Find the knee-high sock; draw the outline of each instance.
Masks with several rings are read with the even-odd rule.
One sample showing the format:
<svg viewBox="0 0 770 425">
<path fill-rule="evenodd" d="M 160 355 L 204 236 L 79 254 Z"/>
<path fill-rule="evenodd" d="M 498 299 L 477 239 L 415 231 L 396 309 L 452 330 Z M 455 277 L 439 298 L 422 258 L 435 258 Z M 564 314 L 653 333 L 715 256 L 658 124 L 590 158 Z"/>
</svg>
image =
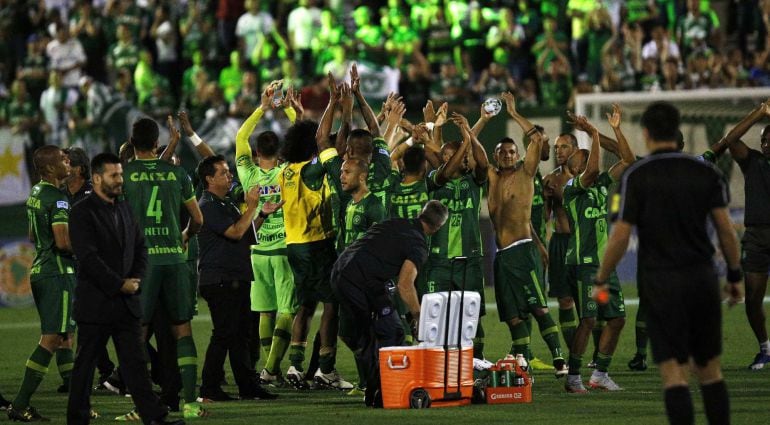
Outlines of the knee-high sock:
<svg viewBox="0 0 770 425">
<path fill-rule="evenodd" d="M 595 325 L 592 331 L 592 336 L 594 347 L 592 358 L 594 362 L 597 360 L 597 355 L 599 351 L 599 345 L 602 333 L 606 325 L 606 321 L 602 320 L 597 320 Z"/>
<path fill-rule="evenodd" d="M 280 372 L 280 364 L 289 346 L 294 315 L 281 313 L 277 316 L 269 353 L 267 358 L 265 367 L 269 373 L 276 374 Z"/>
<path fill-rule="evenodd" d="M 74 360 L 73 350 L 69 348 L 61 348 L 56 351 L 56 356 L 57 368 L 62 379 L 63 383 L 66 387 L 69 387 L 72 371 Z"/>
<path fill-rule="evenodd" d="M 576 316 L 576 312 L 574 306 L 568 309 L 559 309 L 559 322 L 561 329 L 561 331 L 567 347 L 571 347 L 574 337 L 578 323 Z"/>
<path fill-rule="evenodd" d="M 535 316 L 540 330 L 541 336 L 546 343 L 554 359 L 563 358 L 560 345 L 558 328 L 550 315 L 547 313 L 540 316 Z"/>
<path fill-rule="evenodd" d="M 694 414 L 691 396 L 687 386 L 677 386 L 666 389 L 664 392 L 665 405 L 668 418 L 671 425 L 689 425 L 694 424 Z"/>
<path fill-rule="evenodd" d="M 262 352 L 264 359 L 268 359 L 271 350 L 276 320 L 275 316 L 264 314 L 260 316 L 259 329 L 259 339 Z"/>
<path fill-rule="evenodd" d="M 197 350 L 192 336 L 185 336 L 177 340 L 177 362 L 179 367 L 182 380 L 183 392 L 183 397 L 186 403 L 191 403 L 196 401 L 197 362 Z"/>
<path fill-rule="evenodd" d="M 718 382 L 701 386 L 704 408 L 709 424 L 714 425 L 725 425 L 730 423 L 729 398 L 726 385 L 723 380 Z"/>
<path fill-rule="evenodd" d="M 12 404 L 15 409 L 23 409 L 29 406 L 30 400 L 32 395 L 37 389 L 44 377 L 47 373 L 53 354 L 41 346 L 38 345 L 28 359 L 26 365 L 24 376 L 18 393 Z"/>
<path fill-rule="evenodd" d="M 321 346 L 321 342 L 320 331 L 318 331 L 314 337 L 312 349 L 311 356 L 308 367 L 306 371 L 306 375 L 313 375 L 319 366 L 319 354 Z"/>
<path fill-rule="evenodd" d="M 513 326 L 509 326 L 509 330 L 511 335 L 512 343 L 510 354 L 514 355 L 521 354 L 526 356 L 528 353 L 530 342 L 530 336 L 528 331 L 526 322 L 523 321 Z"/>
<path fill-rule="evenodd" d="M 612 355 L 603 353 L 599 351 L 596 356 L 596 369 L 600 372 L 607 372 L 612 360 Z"/>
</svg>

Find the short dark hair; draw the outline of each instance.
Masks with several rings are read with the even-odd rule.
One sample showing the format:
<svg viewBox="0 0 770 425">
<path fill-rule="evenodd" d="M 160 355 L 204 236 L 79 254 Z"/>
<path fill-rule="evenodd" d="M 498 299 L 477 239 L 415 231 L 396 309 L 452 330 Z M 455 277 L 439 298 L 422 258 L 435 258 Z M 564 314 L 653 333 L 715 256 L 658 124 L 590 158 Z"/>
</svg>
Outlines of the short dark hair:
<svg viewBox="0 0 770 425">
<path fill-rule="evenodd" d="M 33 154 L 33 161 L 34 167 L 38 174 L 43 176 L 48 174 L 47 167 L 54 166 L 59 159 L 58 154 L 61 150 L 58 146 L 52 145 L 45 145 L 35 150 Z"/>
<path fill-rule="evenodd" d="M 354 129 L 349 134 L 347 144 L 354 147 L 356 153 L 367 157 L 373 153 L 373 139 L 372 135 L 369 131 L 362 129 Z"/>
<path fill-rule="evenodd" d="M 272 131 L 264 131 L 257 136 L 256 143 L 256 149 L 260 156 L 272 157 L 276 156 L 280 147 L 280 140 L 276 134 Z"/>
<path fill-rule="evenodd" d="M 369 164 L 365 160 L 357 158 L 353 159 L 348 159 L 344 162 L 353 165 L 358 171 L 367 175 L 369 174 Z"/>
<path fill-rule="evenodd" d="M 204 189 L 208 189 L 208 183 L 206 177 L 210 176 L 214 176 L 216 173 L 216 169 L 215 164 L 226 161 L 223 155 L 215 155 L 203 159 L 199 163 L 197 167 L 196 172 L 200 180 L 203 185 Z"/>
<path fill-rule="evenodd" d="M 155 149 L 159 136 L 159 128 L 157 123 L 151 118 L 143 117 L 135 121 L 132 127 L 131 141 L 136 151 L 151 152 Z"/>
<path fill-rule="evenodd" d="M 504 144 L 512 144 L 516 147 L 517 153 L 518 151 L 518 146 L 515 140 L 509 137 L 502 137 L 495 146 L 495 151 L 497 151 L 499 146 L 503 145 Z"/>
<path fill-rule="evenodd" d="M 448 217 L 448 209 L 440 202 L 436 200 L 431 200 L 426 203 L 418 216 L 419 219 L 434 228 L 439 228 L 444 224 Z"/>
<path fill-rule="evenodd" d="M 403 155 L 404 171 L 407 174 L 416 174 L 420 172 L 423 166 L 425 159 L 425 152 L 424 148 L 413 146 L 407 149 Z"/>
<path fill-rule="evenodd" d="M 309 120 L 302 120 L 297 122 L 288 129 L 284 140 L 284 144 L 281 150 L 282 156 L 288 163 L 297 163 L 309 160 L 318 153 L 317 146 L 315 138 L 318 127 L 316 122 Z"/>
<path fill-rule="evenodd" d="M 98 154 L 92 159 L 90 164 L 93 174 L 103 174 L 105 169 L 105 164 L 121 164 L 121 161 L 119 157 L 112 153 L 106 152 Z"/>
<path fill-rule="evenodd" d="M 119 153 L 119 157 L 124 164 L 126 164 L 134 159 L 135 155 L 135 150 L 133 145 L 129 142 L 125 142 L 120 146 Z"/>
<path fill-rule="evenodd" d="M 663 101 L 657 101 L 648 106 L 642 115 L 640 122 L 643 128 L 647 129 L 650 138 L 654 141 L 661 142 L 676 141 L 678 131 L 680 123 L 680 115 L 679 111 L 673 104 Z"/>
<path fill-rule="evenodd" d="M 80 175 L 86 180 L 90 178 L 90 166 L 88 157 L 86 153 L 82 148 L 76 147 L 71 147 L 64 150 L 69 159 L 71 167 L 80 167 Z"/>
<path fill-rule="evenodd" d="M 563 133 L 558 136 L 558 138 L 565 137 L 569 139 L 572 146 L 574 147 L 578 147 L 578 141 L 575 135 L 571 133 Z"/>
</svg>

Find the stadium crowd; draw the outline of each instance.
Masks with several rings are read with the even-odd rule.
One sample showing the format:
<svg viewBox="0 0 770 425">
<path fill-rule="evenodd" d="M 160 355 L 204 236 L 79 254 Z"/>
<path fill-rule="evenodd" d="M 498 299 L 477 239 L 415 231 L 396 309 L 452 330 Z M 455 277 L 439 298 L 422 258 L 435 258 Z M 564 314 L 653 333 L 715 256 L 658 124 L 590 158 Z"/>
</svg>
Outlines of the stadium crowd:
<svg viewBox="0 0 770 425">
<path fill-rule="evenodd" d="M 241 399 L 274 399 L 267 386 L 332 388 L 363 397 L 367 406 L 382 407 L 375 350 L 378 343 L 412 344 L 418 333 L 421 295 L 463 287 L 481 292 L 484 316 L 482 257 L 494 255 L 494 284 L 498 315 L 511 332 L 511 354 L 527 357 L 531 368 L 546 369 L 565 379 L 566 392 L 587 393 L 580 370 L 590 364 L 589 388 L 613 391 L 622 389 L 608 374 L 626 315 L 621 287 L 615 271 L 604 268 L 610 223 L 638 226 L 645 209 L 625 198 L 628 171 L 653 161 L 636 157 L 621 130 L 622 108 L 616 104 L 607 118 L 614 135 L 604 136 L 585 117 L 569 115 L 575 130 L 589 135 L 592 149 L 580 149 L 573 133 L 560 134 L 553 141 L 557 169 L 543 177 L 538 168 L 552 153 L 549 135 L 521 112 L 531 101 L 566 106 L 570 96 L 552 97 L 547 85 L 571 87 L 572 68 L 605 88 L 623 87 L 610 70 L 591 59 L 591 38 L 601 34 L 582 26 L 614 16 L 598 2 L 569 1 L 563 11 L 555 2 L 516 2 L 501 9 L 448 1 L 445 8 L 420 3 L 382 6 L 379 26 L 366 6 L 343 14 L 344 3 L 323 13 L 309 2 L 265 4 L 251 0 L 243 13 L 236 2 L 141 7 L 130 1 L 87 3 L 46 15 L 43 2 L 12 23 L 42 30 L 38 33 L 7 31 L 8 46 L 37 55 L 40 101 L 50 101 L 53 118 L 30 158 L 40 178 L 26 204 L 36 256 L 31 272 L 32 288 L 41 321 L 41 341 L 27 360 L 19 390 L 11 402 L 0 397 L 12 420 L 28 422 L 44 420 L 30 402 L 54 358 L 63 381 L 60 392 L 69 392 L 68 421 L 81 424 L 97 417 L 88 400 L 96 366 L 98 387 L 133 396 L 138 408 L 116 419 L 166 424 L 160 403 L 190 419 L 209 415 L 204 402 L 234 400 L 222 388 L 224 359 L 228 354 Z M 740 137 L 770 113 L 770 101 L 748 113 L 740 123 L 698 158 L 683 155 L 678 111 L 667 103 L 653 103 L 642 116 L 643 135 L 651 154 L 674 155 L 711 178 L 717 175 L 711 164 L 728 148 L 746 177 L 746 236 L 743 242 L 747 289 L 746 310 L 760 349 L 749 367 L 758 370 L 770 362 L 770 347 L 761 310 L 770 262 L 767 179 L 770 174 L 770 128 L 763 131 L 759 150 L 749 148 Z M 692 0 L 679 21 L 675 2 L 628 2 L 616 43 L 611 28 L 605 43 L 621 63 L 636 48 L 644 63 L 675 63 L 678 72 L 717 56 L 713 16 Z M 648 333 L 655 363 L 695 360 L 709 421 L 723 424 L 730 412 L 719 364 L 721 337 L 684 327 L 668 333 L 653 298 L 643 292 L 637 326 L 637 351 L 628 368 L 646 370 Z M 736 237 L 726 214 L 727 190 L 719 178 L 713 178 L 701 198 L 716 223 L 728 267 L 726 291 L 732 304 L 743 296 Z M 389 93 L 376 114 L 367 100 L 356 63 L 338 65 L 354 58 L 376 68 L 402 68 L 401 94 Z M 234 157 L 221 156 L 197 133 L 209 114 L 230 114 L 239 120 Z M 119 347 L 117 368 L 100 342 L 123 340 L 126 325 L 147 339 L 154 333 L 157 349 L 147 346 L 154 364 L 150 375 Z M 8 105 L 9 121 L 19 132 L 37 129 L 33 90 L 18 75 Z M 198 389 L 198 353 L 191 331 L 199 292 L 210 307 L 213 328 Z M 524 140 L 502 137 L 489 155 L 478 138 L 497 113 L 507 115 L 521 130 Z M 663 369 L 667 409 L 685 424 L 693 421 L 690 394 Z M 705 212 L 688 256 L 671 260 L 676 266 L 711 266 L 714 249 L 705 239 Z M 91 239 L 109 232 L 135 244 L 129 265 L 113 261 Z M 518 35 L 527 39 L 521 16 L 542 19 L 543 36 L 528 48 L 499 34 L 519 25 Z M 82 134 L 97 131 L 111 142 L 92 161 L 83 149 L 69 146 Z M 338 339 L 353 353 L 359 375 L 349 383 L 336 369 Z M 486 196 L 498 252 L 484 253 L 480 229 L 480 210 Z M 174 154 L 184 140 L 202 157 L 193 176 L 188 176 Z M 534 322 L 548 348 L 551 364 L 538 359 L 530 348 Z M 484 359 L 484 327 L 481 319 L 473 343 L 474 358 Z M 92 309 L 108 306 L 123 314 L 118 322 L 93 315 Z M 277 132 L 256 130 L 267 115 L 287 124 Z M 560 12 L 572 22 L 571 39 L 557 34 Z M 310 321 L 321 303 L 320 329 L 309 345 Z M 447 45 L 430 47 L 438 24 L 445 27 Z M 608 171 L 599 169 L 603 150 L 619 159 Z M 456 125 L 462 140 L 444 141 L 442 128 Z M 77 321 L 79 346 L 89 346 L 86 356 L 72 354 Z M 398 231 L 415 242 L 394 247 L 391 239 Z M 472 126 L 464 114 L 480 105 L 480 118 Z M 146 391 L 150 378 L 161 387 L 160 399 Z M 168 145 L 161 145 L 160 121 L 169 129 Z M 549 311 L 546 296 L 558 299 L 558 312 Z M 445 92 L 430 92 L 432 73 Z M 668 26 L 678 31 L 676 56 Z M 46 88 L 46 56 L 50 57 L 50 88 Z M 351 16 L 353 21 L 334 25 L 335 16 Z M 622 199 L 609 196 L 620 180 Z M 388 270 L 388 275 L 371 277 L 370 270 Z M 688 75 L 685 86 L 705 81 Z M 729 81 L 710 75 L 708 85 Z M 526 92 L 528 78 L 540 93 Z M 480 101 L 499 96 L 499 104 Z"/>
<path fill-rule="evenodd" d="M 302 100 L 309 118 L 319 118 L 327 101 L 324 78 L 330 70 L 337 80 L 344 77 L 352 60 L 379 70 L 386 67 L 393 73 L 411 111 L 430 98 L 458 108 L 504 90 L 512 90 L 523 107 L 561 107 L 569 102 L 574 92 L 654 91 L 723 87 L 767 86 L 770 82 L 765 38 L 768 15 L 764 2 L 740 1 L 738 7 L 729 9 L 728 22 L 722 23 L 708 0 L 667 1 L 653 0 L 607 1 L 572 0 L 448 1 L 371 1 L 353 2 L 308 0 L 271 2 L 256 0 L 163 1 L 101 0 L 56 1 L 6 0 L 0 3 L 0 123 L 19 131 L 31 131 L 36 145 L 69 143 L 93 145 L 95 141 L 111 137 L 92 124 L 110 125 L 133 107 L 158 120 L 180 108 L 188 111 L 196 129 L 208 118 L 232 116 L 243 120 L 256 105 L 263 86 L 281 76 L 287 84 L 303 88 Z M 93 79 L 95 88 L 84 86 L 83 75 Z"/>
</svg>

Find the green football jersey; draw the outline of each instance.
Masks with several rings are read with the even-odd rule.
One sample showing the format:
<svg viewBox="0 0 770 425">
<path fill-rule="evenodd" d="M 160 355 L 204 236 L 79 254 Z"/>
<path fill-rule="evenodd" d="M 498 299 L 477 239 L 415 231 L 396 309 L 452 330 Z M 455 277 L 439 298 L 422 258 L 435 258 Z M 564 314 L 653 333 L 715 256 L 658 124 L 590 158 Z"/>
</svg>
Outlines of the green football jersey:
<svg viewBox="0 0 770 425">
<path fill-rule="evenodd" d="M 385 209 L 380 200 L 373 193 L 369 192 L 358 202 L 350 201 L 346 207 L 346 211 L 344 225 L 344 237 L 340 242 L 339 251 L 343 250 L 355 241 L 364 235 L 369 228 L 373 225 L 384 220 L 386 217 Z"/>
<path fill-rule="evenodd" d="M 475 181 L 472 174 L 466 174 L 459 178 L 448 181 L 444 186 L 437 187 L 432 194 L 432 199 L 439 201 L 448 208 L 449 216 L 445 225 L 435 234 L 431 237 L 430 254 L 431 258 L 449 259 L 459 256 L 479 256 L 483 254 L 480 230 L 480 209 L 483 187 Z M 437 174 L 435 170 L 428 176 L 432 185 L 436 184 L 435 178 Z"/>
<path fill-rule="evenodd" d="M 545 209 L 542 176 L 538 170 L 534 179 L 534 191 L 531 212 L 531 222 L 534 229 L 541 241 L 545 244 L 546 236 L 546 230 Z"/>
<path fill-rule="evenodd" d="M 388 209 L 390 218 L 416 218 L 430 198 L 426 181 L 423 179 L 408 184 L 400 182 L 400 174 L 393 169 L 391 179 L 397 182 L 391 186 L 391 190 L 388 194 Z"/>
<path fill-rule="evenodd" d="M 70 206 L 67 194 L 51 184 L 42 180 L 34 186 L 26 203 L 29 228 L 29 233 L 34 240 L 35 248 L 35 255 L 30 273 L 32 278 L 43 277 L 74 273 L 74 260 L 71 254 L 59 251 L 56 247 L 53 231 L 53 225 L 68 224 Z"/>
<path fill-rule="evenodd" d="M 260 185 L 260 200 L 257 211 L 261 211 L 262 205 L 266 202 L 281 202 L 281 191 L 278 179 L 286 165 L 280 165 L 268 170 L 264 170 L 257 165 L 247 155 L 237 158 L 237 171 L 239 179 L 246 192 L 256 185 Z M 257 251 L 265 255 L 271 254 L 286 255 L 284 216 L 284 209 L 279 209 L 265 220 L 257 232 L 257 245 L 252 247 L 253 251 Z"/>
<path fill-rule="evenodd" d="M 370 191 L 379 199 L 384 207 L 387 202 L 387 194 L 392 184 L 391 175 L 392 165 L 387 145 L 383 138 L 374 138 L 374 147 L 367 180 L 367 185 Z"/>
<path fill-rule="evenodd" d="M 187 261 L 187 254 L 183 246 L 180 225 L 180 212 L 185 203 L 195 199 L 192 183 L 188 175 L 182 168 L 158 159 L 137 159 L 124 166 L 124 193 L 127 201 L 130 205 L 140 227 L 143 231 L 148 252 L 149 265 L 163 265 L 178 264 Z"/>
<path fill-rule="evenodd" d="M 612 178 L 605 172 L 600 174 L 595 183 L 589 188 L 582 188 L 579 176 L 570 180 L 564 190 L 564 202 L 572 231 L 569 241 L 566 256 L 566 264 L 573 265 L 598 265 L 605 251 L 608 237 L 607 210 L 607 200 L 608 188 L 612 183 Z"/>
</svg>

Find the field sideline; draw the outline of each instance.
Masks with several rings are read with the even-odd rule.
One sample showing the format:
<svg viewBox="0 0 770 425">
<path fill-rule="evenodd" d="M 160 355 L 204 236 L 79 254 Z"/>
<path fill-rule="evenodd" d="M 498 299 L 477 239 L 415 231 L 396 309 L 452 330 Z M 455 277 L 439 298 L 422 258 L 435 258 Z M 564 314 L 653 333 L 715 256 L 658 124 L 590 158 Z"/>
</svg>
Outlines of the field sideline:
<svg viewBox="0 0 770 425">
<path fill-rule="evenodd" d="M 666 423 L 657 371 L 654 367 L 643 373 L 628 371 L 626 364 L 634 352 L 635 288 L 625 284 L 628 300 L 628 318 L 609 374 L 626 390 L 618 393 L 592 392 L 586 395 L 565 394 L 562 381 L 556 381 L 550 372 L 535 372 L 534 403 L 527 405 L 479 405 L 462 408 L 388 411 L 365 409 L 359 399 L 331 391 L 310 391 L 301 393 L 288 389 L 274 390 L 282 396 L 272 402 L 252 401 L 209 404 L 212 417 L 187 423 L 230 424 L 249 424 L 257 422 L 276 424 L 332 424 L 353 423 L 382 424 L 400 421 L 410 424 L 480 423 L 509 423 L 523 421 L 528 424 L 582 423 L 622 425 Z M 755 372 L 745 369 L 758 349 L 748 326 L 742 305 L 724 312 L 724 368 L 731 399 L 734 424 L 757 424 L 770 416 L 767 403 L 770 398 L 770 369 Z M 38 320 L 34 308 L 0 309 L 0 331 L 3 338 L 0 350 L 0 391 L 9 400 L 15 395 L 23 372 L 23 364 L 38 339 Z M 53 361 L 49 373 L 31 403 L 56 424 L 65 424 L 66 399 L 55 390 L 62 383 Z M 493 360 L 503 356 L 510 347 L 510 338 L 506 327 L 498 321 L 496 310 L 492 308 L 484 319 L 486 333 L 486 358 Z M 127 412 L 132 406 L 130 399 L 97 392 L 92 399 L 93 407 L 103 417 L 92 423 L 110 423 L 114 416 Z M 201 366 L 210 333 L 210 321 L 205 301 L 201 300 L 201 317 L 194 320 L 193 327 Z M 350 352 L 341 347 L 337 367 L 345 377 L 355 381 L 355 369 Z M 550 360 L 539 334 L 536 330 L 533 336 L 533 349 L 541 359 Z M 693 394 L 699 423 L 705 423 L 697 387 Z M 493 291 L 487 291 L 487 303 L 493 302 Z M 583 379 L 587 380 L 591 370 L 583 369 Z M 237 395 L 237 390 L 231 386 L 224 389 Z M 232 383 L 232 376 L 227 365 L 227 380 Z M 766 297 L 766 310 L 770 315 L 770 306 Z M 9 421 L 3 413 L 0 422 Z"/>
</svg>

